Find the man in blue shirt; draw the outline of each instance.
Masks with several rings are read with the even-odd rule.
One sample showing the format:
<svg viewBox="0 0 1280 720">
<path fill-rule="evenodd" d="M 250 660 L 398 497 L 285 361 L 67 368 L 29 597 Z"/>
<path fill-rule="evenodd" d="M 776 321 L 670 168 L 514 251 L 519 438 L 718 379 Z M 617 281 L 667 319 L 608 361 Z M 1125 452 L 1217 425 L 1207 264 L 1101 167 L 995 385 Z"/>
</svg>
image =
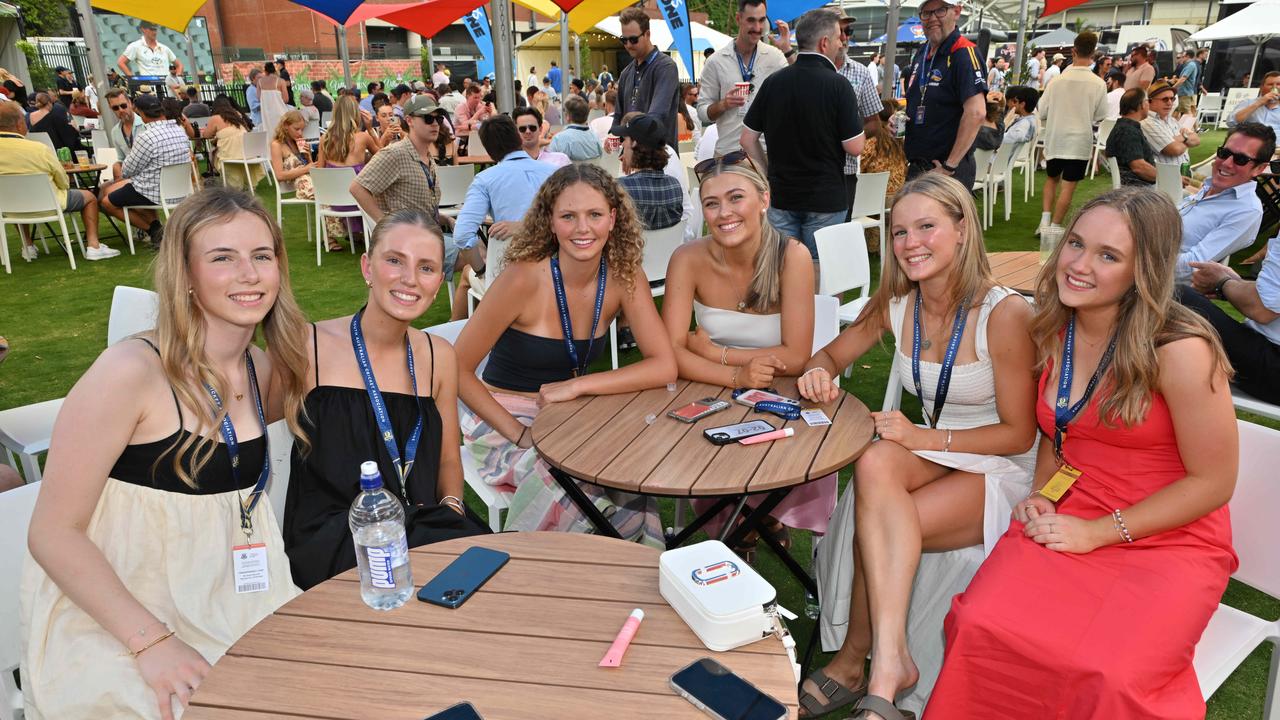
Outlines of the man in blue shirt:
<svg viewBox="0 0 1280 720">
<path fill-rule="evenodd" d="M 563 102 L 564 113 L 568 124 L 558 133 L 553 138 L 547 149 L 552 152 L 562 152 L 573 161 L 584 161 L 600 157 L 602 148 L 600 140 L 587 124 L 589 109 L 587 102 L 577 95 L 569 95 Z"/>
<path fill-rule="evenodd" d="M 246 103 L 255 129 L 260 129 L 260 125 L 262 124 L 261 107 L 258 88 L 255 81 L 262 72 L 259 68 L 252 68 L 248 76 L 248 81 L 246 89 Z"/>
<path fill-rule="evenodd" d="M 1239 102 L 1226 119 L 1226 124 L 1231 127 L 1244 122 L 1255 122 L 1267 125 L 1280 136 L 1280 71 L 1270 71 L 1263 76 L 1258 95 L 1254 98 L 1247 98 Z"/>
<path fill-rule="evenodd" d="M 1188 282 L 1195 263 L 1224 261 L 1230 254 L 1248 247 L 1255 243 L 1264 211 L 1257 195 L 1255 178 L 1268 168 L 1268 162 L 1276 148 L 1276 135 L 1270 128 L 1258 123 L 1247 122 L 1239 124 L 1231 130 L 1212 163 L 1212 174 L 1195 195 L 1183 199 L 1179 206 L 1183 227 L 1182 243 L 1175 267 L 1175 277 L 1180 282 Z"/>
<path fill-rule="evenodd" d="M 1191 111 L 1195 107 L 1198 90 L 1200 83 L 1200 64 L 1193 59 L 1190 52 L 1183 52 L 1184 61 L 1178 72 L 1178 77 L 1175 82 L 1177 101 L 1176 109 L 1179 116 Z"/>
<path fill-rule="evenodd" d="M 469 188 L 455 222 L 453 238 L 466 263 L 479 272 L 484 271 L 486 248 L 477 233 L 487 215 L 495 220 L 488 232 L 492 238 L 506 240 L 512 237 L 542 184 L 557 168 L 550 164 L 532 159 L 523 149 L 515 121 L 506 115 L 496 115 L 485 121 L 478 130 L 480 140 L 489 156 L 496 161 L 493 166 L 476 175 Z M 461 283 L 455 292 L 453 320 L 465 317 L 467 283 Z"/>
<path fill-rule="evenodd" d="M 557 94 L 563 93 L 562 82 L 562 72 L 555 61 L 551 61 L 547 77 L 550 81 L 551 85 L 555 90 Z"/>
</svg>

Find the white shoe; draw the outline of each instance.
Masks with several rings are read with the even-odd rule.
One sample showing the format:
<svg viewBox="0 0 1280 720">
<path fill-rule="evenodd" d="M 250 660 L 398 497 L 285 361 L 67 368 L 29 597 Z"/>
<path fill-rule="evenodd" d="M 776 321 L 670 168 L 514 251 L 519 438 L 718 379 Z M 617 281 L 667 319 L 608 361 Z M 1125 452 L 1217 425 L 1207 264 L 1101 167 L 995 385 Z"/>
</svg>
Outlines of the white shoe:
<svg viewBox="0 0 1280 720">
<path fill-rule="evenodd" d="M 109 247 L 105 244 L 101 244 L 97 247 L 88 247 L 85 249 L 84 256 L 86 260 L 95 261 L 115 257 L 121 255 L 120 251 Z"/>
<path fill-rule="evenodd" d="M 38 251 L 34 245 L 23 245 L 21 252 L 21 256 L 28 262 L 34 261 L 38 256 Z"/>
</svg>

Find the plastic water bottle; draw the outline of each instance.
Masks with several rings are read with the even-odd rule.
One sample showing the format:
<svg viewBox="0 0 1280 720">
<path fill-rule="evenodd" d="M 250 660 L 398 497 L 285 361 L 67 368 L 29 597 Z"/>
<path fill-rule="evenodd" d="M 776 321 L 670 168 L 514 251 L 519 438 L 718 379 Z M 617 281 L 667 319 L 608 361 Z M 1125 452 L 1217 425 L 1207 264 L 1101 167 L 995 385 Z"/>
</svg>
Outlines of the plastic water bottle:
<svg viewBox="0 0 1280 720">
<path fill-rule="evenodd" d="M 804 613 L 806 617 L 812 620 L 818 620 L 821 611 L 818 598 L 807 590 L 805 591 L 805 604 Z M 810 566 L 811 576 L 817 578 L 817 555 L 818 545 L 822 538 L 814 535 L 812 545 L 812 553 Z"/>
<path fill-rule="evenodd" d="M 385 489 L 376 462 L 366 461 L 361 464 L 360 493 L 353 502 L 349 516 L 360 577 L 361 595 L 365 603 L 376 610 L 390 610 L 402 606 L 413 593 L 413 585 L 406 538 L 404 508 L 394 494 Z"/>
</svg>

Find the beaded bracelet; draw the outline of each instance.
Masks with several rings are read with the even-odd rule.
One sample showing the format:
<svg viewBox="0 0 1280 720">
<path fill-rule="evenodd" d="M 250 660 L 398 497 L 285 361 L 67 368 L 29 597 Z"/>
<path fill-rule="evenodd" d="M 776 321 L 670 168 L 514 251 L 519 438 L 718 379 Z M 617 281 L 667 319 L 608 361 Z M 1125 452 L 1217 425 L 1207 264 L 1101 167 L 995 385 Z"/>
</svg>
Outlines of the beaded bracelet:
<svg viewBox="0 0 1280 720">
<path fill-rule="evenodd" d="M 1120 509 L 1113 510 L 1113 523 L 1115 528 L 1127 544 L 1134 541 L 1125 523 Z"/>
</svg>

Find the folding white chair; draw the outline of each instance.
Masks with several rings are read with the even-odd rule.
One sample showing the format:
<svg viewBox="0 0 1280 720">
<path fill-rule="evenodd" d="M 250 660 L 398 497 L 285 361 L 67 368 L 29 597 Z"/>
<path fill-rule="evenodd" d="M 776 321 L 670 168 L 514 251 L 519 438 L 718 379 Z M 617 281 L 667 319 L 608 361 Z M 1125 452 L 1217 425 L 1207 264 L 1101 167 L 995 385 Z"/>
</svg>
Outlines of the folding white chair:
<svg viewBox="0 0 1280 720">
<path fill-rule="evenodd" d="M 243 166 L 247 182 L 252 182 L 251 167 L 256 166 L 262 167 L 270 182 L 275 182 L 270 170 L 269 139 L 267 131 L 254 131 L 246 133 L 243 137 L 243 158 L 237 158 L 221 157 L 224 184 L 227 180 L 226 173 L 228 165 Z"/>
<path fill-rule="evenodd" d="M 885 202 L 890 173 L 886 171 L 873 173 L 858 173 L 855 194 L 851 209 L 851 220 L 860 223 L 863 228 L 875 227 L 879 229 L 880 257 L 884 257 L 886 245 L 886 214 Z"/>
<path fill-rule="evenodd" d="M 99 175 L 99 187 L 105 186 L 114 181 L 114 164 L 119 161 L 117 152 L 114 148 L 109 146 L 97 147 L 93 150 L 94 156 L 94 160 L 97 164 L 106 166 Z"/>
<path fill-rule="evenodd" d="M 444 215 L 456 217 L 461 208 L 467 192 L 475 176 L 475 165 L 469 163 L 455 166 L 437 166 L 436 171 L 440 189 L 439 212 Z"/>
<path fill-rule="evenodd" d="M 1211 93 L 1201 96 L 1197 105 L 1197 113 L 1196 122 L 1198 127 L 1204 127 L 1218 125 L 1223 112 L 1225 100 L 1221 93 Z"/>
<path fill-rule="evenodd" d="M 350 193 L 350 186 L 355 178 L 355 170 L 349 167 L 337 167 L 333 168 L 314 168 L 310 173 L 315 194 L 316 252 L 317 266 L 321 265 L 322 252 L 327 250 L 328 236 L 323 219 L 327 217 L 348 218 L 362 218 L 366 249 L 368 248 L 368 239 L 373 223 L 362 211 Z M 351 253 L 355 254 L 356 240 L 351 237 Z M 349 206 L 354 209 L 344 210 L 335 208 Z"/>
<path fill-rule="evenodd" d="M 56 148 L 50 136 L 47 132 L 37 131 L 31 131 L 27 133 L 26 138 L 29 140 L 40 142 L 56 154 Z"/>
<path fill-rule="evenodd" d="M 1112 182 L 1112 188 L 1117 189 L 1121 187 L 1122 183 L 1122 179 L 1120 173 L 1120 169 L 1116 158 L 1108 157 L 1107 160 L 1107 164 L 1110 171 Z"/>
<path fill-rule="evenodd" d="M 673 253 L 684 242 L 684 223 L 678 223 L 668 228 L 644 231 L 645 242 L 642 265 L 651 288 L 651 295 L 656 298 L 665 294 L 665 279 L 670 258 Z M 610 344 L 612 369 L 619 368 L 617 336 L 617 323 L 616 319 L 610 323 Z"/>
<path fill-rule="evenodd" d="M 979 149 L 974 149 L 975 169 L 975 179 L 971 189 L 974 193 L 982 192 L 983 228 L 989 227 L 989 219 L 986 212 L 988 187 L 988 182 L 992 163 L 994 156 L 994 151 Z M 881 258 L 885 257 L 884 249 L 885 245 L 882 233 Z"/>
<path fill-rule="evenodd" d="M 463 443 L 459 449 L 465 483 L 481 500 L 486 505 L 489 527 L 494 533 L 502 531 L 502 512 L 510 506 L 511 493 L 501 491 L 496 487 L 484 482 L 479 475 L 479 469 L 474 458 Z M 425 332 L 441 337 L 451 343 L 455 343 L 467 321 L 463 319 L 425 328 Z M 481 375 L 488 360 L 488 355 L 477 365 L 476 374 Z M 465 407 L 460 397 L 457 402 L 460 417 Z"/>
<path fill-rule="evenodd" d="M 314 201 L 297 197 L 294 182 L 282 180 L 274 176 L 274 167 L 269 163 L 268 170 L 272 177 L 272 183 L 275 187 L 277 224 L 283 228 L 283 206 L 288 205 L 297 205 L 303 207 L 308 245 L 312 240 L 312 234 L 311 213 L 314 208 Z"/>
<path fill-rule="evenodd" d="M 1034 179 L 1037 168 L 1036 163 L 1036 142 L 1039 138 L 1040 130 L 1038 126 L 1033 126 L 1033 133 L 1030 141 L 1021 145 L 1020 150 L 1012 158 L 1012 166 L 1014 170 L 1020 169 L 1023 174 L 1024 203 L 1029 201 L 1029 197 L 1034 197 L 1035 190 Z"/>
<path fill-rule="evenodd" d="M 62 234 L 63 246 L 67 253 L 72 269 L 76 270 L 76 263 L 63 209 L 58 202 L 52 180 L 45 174 L 0 175 L 0 259 L 7 274 L 12 272 L 7 242 L 7 226 L 11 224 L 20 226 L 57 222 Z M 82 240 L 80 252 L 84 252 Z M 45 245 L 46 254 L 48 249 L 46 240 Z"/>
<path fill-rule="evenodd" d="M 22 636 L 19 588 L 23 565 L 27 554 L 27 536 L 30 520 L 40 488 L 40 483 L 33 483 L 0 494 L 0 544 L 5 550 L 0 556 L 0 720 L 11 720 L 23 717 L 23 697 L 14 680 L 14 671 L 21 663 Z"/>
<path fill-rule="evenodd" d="M 127 206 L 122 208 L 126 224 L 125 238 L 129 245 L 131 254 L 135 254 L 130 212 L 142 209 L 149 209 L 159 211 L 167 222 L 170 211 L 178 205 L 187 197 L 194 193 L 193 170 L 189 162 L 162 166 L 160 174 L 160 201 L 157 205 L 135 206 Z"/>
<path fill-rule="evenodd" d="M 984 213 L 985 227 L 989 228 L 993 223 L 994 207 L 997 195 L 1003 190 L 1004 208 L 1004 221 L 1009 222 L 1011 211 L 1013 175 L 1013 153 L 1021 147 L 1011 144 L 1002 144 L 996 151 L 991 163 L 984 192 Z"/>
<path fill-rule="evenodd" d="M 1232 529 L 1232 542 L 1240 563 L 1233 578 L 1275 598 L 1280 598 L 1280 565 L 1274 549 L 1280 540 L 1275 529 L 1274 510 L 1280 506 L 1280 484 L 1276 478 L 1275 469 L 1280 462 L 1280 431 L 1238 420 L 1240 462 L 1235 489 L 1229 505 Z M 1220 603 L 1195 648 L 1193 664 L 1204 699 L 1210 698 L 1236 668 L 1263 642 L 1270 642 L 1273 646 L 1263 713 L 1267 720 L 1280 719 L 1280 705 L 1277 701 L 1277 678 L 1280 673 L 1280 621 L 1269 621 Z"/>
<path fill-rule="evenodd" d="M 1183 188 L 1179 165 L 1169 163 L 1157 162 L 1155 166 L 1157 171 L 1156 189 L 1167 196 L 1176 205 L 1180 203 L 1183 197 Z"/>
<path fill-rule="evenodd" d="M 859 221 L 852 221 L 819 229 L 815 234 L 819 263 L 818 295 L 839 297 L 844 293 L 856 289 L 857 297 L 839 306 L 837 315 L 841 325 L 854 322 L 869 300 L 871 281 L 871 271 L 865 236 L 867 231 Z"/>
<path fill-rule="evenodd" d="M 106 347 L 128 337 L 155 327 L 158 304 L 158 295 L 153 291 L 145 289 L 126 286 L 115 286 L 113 293 L 107 329 Z"/>
<path fill-rule="evenodd" d="M 1116 119 L 1104 119 L 1099 125 L 1098 129 L 1095 136 L 1095 141 L 1090 160 L 1090 178 L 1093 179 L 1096 175 L 1100 158 L 1105 154 L 1106 143 L 1115 124 Z"/>
<path fill-rule="evenodd" d="M 310 120 L 305 124 L 302 135 L 303 139 L 309 143 L 318 142 L 321 138 L 321 123 L 317 120 Z"/>
<path fill-rule="evenodd" d="M 838 298 L 820 294 L 814 296 L 814 329 L 811 350 L 811 356 L 830 343 L 838 336 L 840 329 L 840 321 L 839 317 L 840 303 Z"/>
</svg>

